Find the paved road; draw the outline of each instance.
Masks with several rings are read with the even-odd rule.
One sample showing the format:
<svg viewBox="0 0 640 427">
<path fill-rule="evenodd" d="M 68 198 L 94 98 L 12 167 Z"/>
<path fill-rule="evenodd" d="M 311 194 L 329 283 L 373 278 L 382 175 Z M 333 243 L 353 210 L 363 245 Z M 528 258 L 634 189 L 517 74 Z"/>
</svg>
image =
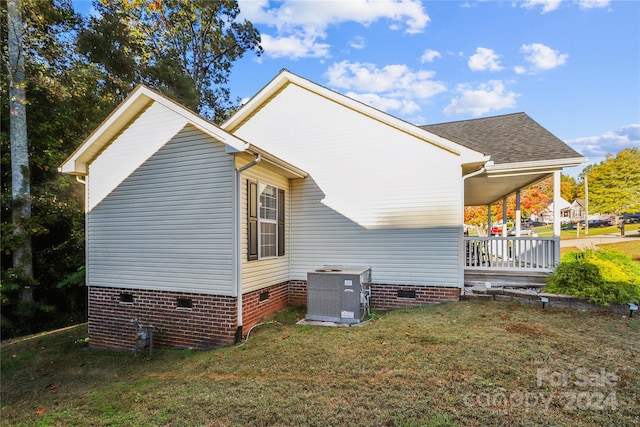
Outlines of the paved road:
<svg viewBox="0 0 640 427">
<path fill-rule="evenodd" d="M 640 233 L 633 231 L 623 237 L 618 233 L 614 234 L 608 234 L 591 237 L 588 236 L 577 239 L 563 239 L 560 243 L 561 247 L 577 247 L 582 249 L 601 244 L 624 242 L 632 241 L 640 245 Z"/>
</svg>

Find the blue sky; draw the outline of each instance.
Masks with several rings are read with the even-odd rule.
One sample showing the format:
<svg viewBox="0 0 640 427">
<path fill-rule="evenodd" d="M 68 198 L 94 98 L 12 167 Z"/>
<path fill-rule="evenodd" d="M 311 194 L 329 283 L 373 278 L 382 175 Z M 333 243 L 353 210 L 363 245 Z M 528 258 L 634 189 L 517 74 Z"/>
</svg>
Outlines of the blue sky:
<svg viewBox="0 0 640 427">
<path fill-rule="evenodd" d="M 627 147 L 640 147 L 640 1 L 580 0 L 461 1 L 373 0 L 291 1 L 248 0 L 239 2 L 243 17 L 254 23 L 262 34 L 263 56 L 248 55 L 233 67 L 230 84 L 233 96 L 249 98 L 264 86 L 283 68 L 322 85 L 355 98 L 400 118 L 419 125 L 461 120 L 523 111 L 594 163 L 602 161 L 607 153 L 614 154 Z M 74 0 L 78 12 L 89 13 L 90 1 Z M 583 167 L 564 171 L 576 178 Z"/>
</svg>

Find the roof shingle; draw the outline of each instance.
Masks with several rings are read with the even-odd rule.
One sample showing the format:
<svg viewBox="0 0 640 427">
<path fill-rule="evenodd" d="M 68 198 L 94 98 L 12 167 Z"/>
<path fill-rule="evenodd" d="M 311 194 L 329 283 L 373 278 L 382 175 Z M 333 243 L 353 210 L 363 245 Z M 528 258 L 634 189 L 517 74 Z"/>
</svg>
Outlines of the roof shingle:
<svg viewBox="0 0 640 427">
<path fill-rule="evenodd" d="M 578 158 L 582 156 L 523 112 L 512 114 L 438 124 L 419 126 L 423 129 L 486 155 L 490 155 L 495 164 L 513 163 L 574 158 Z"/>
</svg>

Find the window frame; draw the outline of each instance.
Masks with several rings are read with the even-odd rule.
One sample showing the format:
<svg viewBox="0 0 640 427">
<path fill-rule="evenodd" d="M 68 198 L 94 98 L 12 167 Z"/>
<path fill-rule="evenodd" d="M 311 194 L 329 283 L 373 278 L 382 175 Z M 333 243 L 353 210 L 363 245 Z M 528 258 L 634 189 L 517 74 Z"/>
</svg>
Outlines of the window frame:
<svg viewBox="0 0 640 427">
<path fill-rule="evenodd" d="M 258 225 L 257 229 L 258 247 L 258 259 L 268 259 L 277 258 L 278 250 L 278 198 L 278 188 L 262 181 L 258 181 L 257 193 L 258 199 Z M 263 255 L 263 239 L 265 232 L 263 232 L 263 226 L 267 224 L 273 227 L 273 235 L 274 242 L 273 249 L 273 255 Z M 273 196 L 275 202 L 273 207 L 263 206 L 262 200 L 264 191 L 268 188 L 273 189 Z M 264 217 L 261 215 L 268 212 L 273 212 L 275 219 Z"/>
<path fill-rule="evenodd" d="M 262 180 L 253 180 L 247 179 L 247 234 L 247 261 L 274 259 L 285 255 L 285 190 Z M 271 188 L 275 202 L 273 207 L 268 207 L 269 211 L 275 215 L 275 219 L 267 218 L 263 217 L 264 210 L 261 204 L 262 192 L 267 188 Z M 274 242 L 273 247 L 273 255 L 263 255 L 263 226 L 267 227 L 267 225 L 272 226 L 274 231 L 273 236 Z"/>
</svg>

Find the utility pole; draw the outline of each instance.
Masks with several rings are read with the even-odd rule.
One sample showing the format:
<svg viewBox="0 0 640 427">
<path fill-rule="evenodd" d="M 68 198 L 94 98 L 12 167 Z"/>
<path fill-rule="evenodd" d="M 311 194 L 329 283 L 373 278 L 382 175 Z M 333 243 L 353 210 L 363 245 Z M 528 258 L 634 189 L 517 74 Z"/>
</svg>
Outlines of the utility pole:
<svg viewBox="0 0 640 427">
<path fill-rule="evenodd" d="M 589 210 L 588 208 L 589 204 L 588 193 L 588 175 L 585 175 L 585 227 L 585 235 L 589 235 L 589 225 L 588 214 Z"/>
</svg>

